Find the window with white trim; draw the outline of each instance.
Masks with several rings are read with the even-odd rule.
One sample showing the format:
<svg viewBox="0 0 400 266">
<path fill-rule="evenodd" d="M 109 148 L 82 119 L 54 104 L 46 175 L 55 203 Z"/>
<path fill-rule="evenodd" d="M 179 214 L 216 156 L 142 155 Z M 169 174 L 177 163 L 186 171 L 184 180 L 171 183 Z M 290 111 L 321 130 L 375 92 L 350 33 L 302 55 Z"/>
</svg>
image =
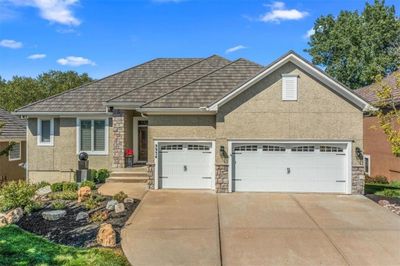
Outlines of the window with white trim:
<svg viewBox="0 0 400 266">
<path fill-rule="evenodd" d="M 86 152 L 90 154 L 107 154 L 108 142 L 108 119 L 78 119 L 78 152 L 82 152 L 82 151 Z"/>
<path fill-rule="evenodd" d="M 282 100 L 285 101 L 296 101 L 298 98 L 298 76 L 296 75 L 295 75 L 286 74 L 282 75 Z"/>
<path fill-rule="evenodd" d="M 293 152 L 314 152 L 315 147 L 313 146 L 296 146 L 298 147 L 294 147 L 290 150 Z"/>
<path fill-rule="evenodd" d="M 370 175 L 371 171 L 371 160 L 370 155 L 364 155 L 364 170 L 365 174 Z"/>
<path fill-rule="evenodd" d="M 263 151 L 281 152 L 285 152 L 286 150 L 286 148 L 282 146 L 272 145 L 264 145 L 263 147 Z"/>
<path fill-rule="evenodd" d="M 171 144 L 169 145 L 163 145 L 161 146 L 161 150 L 183 150 L 183 145 L 177 144 Z"/>
<path fill-rule="evenodd" d="M 37 120 L 37 142 L 38 146 L 53 146 L 54 140 L 54 119 L 52 118 L 47 119 L 43 118 L 41 118 Z"/>
<path fill-rule="evenodd" d="M 188 150 L 206 150 L 206 151 L 210 150 L 210 146 L 206 145 L 193 144 L 189 144 L 188 146 Z"/>
<path fill-rule="evenodd" d="M 21 160 L 21 143 L 19 142 L 14 142 L 14 143 L 9 151 L 9 161 L 12 161 Z"/>
<path fill-rule="evenodd" d="M 244 145 L 240 146 L 236 146 L 234 149 L 234 151 L 257 151 L 257 145 Z"/>
<path fill-rule="evenodd" d="M 322 145 L 324 146 L 320 146 L 320 152 L 327 152 L 325 153 L 334 152 L 332 153 L 339 152 L 343 152 L 343 148 L 339 147 L 331 146 Z"/>
</svg>

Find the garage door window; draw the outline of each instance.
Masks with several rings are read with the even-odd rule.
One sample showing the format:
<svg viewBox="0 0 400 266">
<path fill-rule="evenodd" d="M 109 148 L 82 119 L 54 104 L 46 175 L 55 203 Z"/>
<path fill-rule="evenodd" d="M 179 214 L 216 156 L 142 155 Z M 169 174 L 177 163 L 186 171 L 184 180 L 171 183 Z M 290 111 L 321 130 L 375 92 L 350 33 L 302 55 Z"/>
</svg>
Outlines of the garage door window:
<svg viewBox="0 0 400 266">
<path fill-rule="evenodd" d="M 268 145 L 264 145 L 263 147 L 263 151 L 278 152 L 285 152 L 286 150 L 286 148 L 281 146 Z"/>
<path fill-rule="evenodd" d="M 257 151 L 257 145 L 244 145 L 240 146 L 236 146 L 234 149 L 234 151 Z"/>
<path fill-rule="evenodd" d="M 172 145 L 165 145 L 161 146 L 161 150 L 181 150 L 183 149 L 183 145 L 176 144 L 176 145 L 174 144 Z"/>
<path fill-rule="evenodd" d="M 314 146 L 296 146 L 298 147 L 294 147 L 290 150 L 293 152 L 314 152 L 315 148 Z"/>
<path fill-rule="evenodd" d="M 210 147 L 206 145 L 189 144 L 188 146 L 188 150 L 201 150 L 206 151 L 210 150 Z"/>
<path fill-rule="evenodd" d="M 320 152 L 327 152 L 327 153 L 331 152 L 335 153 L 336 152 L 343 152 L 343 148 L 332 146 L 320 146 Z"/>
</svg>

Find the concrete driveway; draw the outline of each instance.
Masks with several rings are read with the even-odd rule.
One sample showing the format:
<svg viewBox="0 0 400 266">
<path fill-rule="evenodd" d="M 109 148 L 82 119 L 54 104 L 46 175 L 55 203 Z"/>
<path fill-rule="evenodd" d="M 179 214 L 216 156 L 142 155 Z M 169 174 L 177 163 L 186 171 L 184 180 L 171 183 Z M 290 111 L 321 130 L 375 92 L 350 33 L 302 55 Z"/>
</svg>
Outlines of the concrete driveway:
<svg viewBox="0 0 400 266">
<path fill-rule="evenodd" d="M 135 213 L 130 222 L 123 231 L 122 244 L 125 253 L 132 265 L 277 265 L 400 265 L 400 217 L 379 206 L 362 196 L 327 195 L 313 194 L 247 193 L 215 194 L 211 192 L 185 191 L 150 191 L 145 196 L 140 207 Z"/>
</svg>

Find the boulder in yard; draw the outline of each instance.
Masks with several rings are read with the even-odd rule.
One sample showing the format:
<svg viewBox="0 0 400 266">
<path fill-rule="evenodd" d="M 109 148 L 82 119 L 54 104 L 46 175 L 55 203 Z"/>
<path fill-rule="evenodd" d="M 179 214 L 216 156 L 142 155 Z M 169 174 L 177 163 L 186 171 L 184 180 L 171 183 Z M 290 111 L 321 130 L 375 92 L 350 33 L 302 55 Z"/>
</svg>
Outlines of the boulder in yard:
<svg viewBox="0 0 400 266">
<path fill-rule="evenodd" d="M 100 230 L 99 228 L 98 234 L 96 239 L 98 244 L 104 247 L 115 247 L 116 245 L 116 234 L 111 224 L 104 223 L 100 225 Z"/>
<path fill-rule="evenodd" d="M 117 203 L 119 204 L 115 205 L 115 213 L 121 213 L 125 211 L 125 207 L 124 203 Z"/>
<path fill-rule="evenodd" d="M 45 220 L 54 221 L 58 220 L 66 215 L 66 211 L 64 210 L 54 210 L 50 211 L 46 211 L 42 213 L 42 216 Z"/>
<path fill-rule="evenodd" d="M 134 203 L 135 200 L 132 198 L 125 198 L 124 201 L 124 203 Z"/>
<path fill-rule="evenodd" d="M 35 194 L 38 196 L 44 196 L 51 193 L 52 191 L 50 186 L 46 186 L 41 188 L 37 190 L 36 190 Z"/>
<path fill-rule="evenodd" d="M 81 187 L 78 192 L 78 202 L 80 202 L 84 201 L 89 198 L 90 198 L 91 194 L 91 188 L 88 186 L 83 186 L 85 187 Z"/>
<path fill-rule="evenodd" d="M 389 201 L 385 200 L 379 200 L 378 203 L 379 205 L 384 206 L 388 205 L 391 203 Z"/>
<path fill-rule="evenodd" d="M 76 217 L 76 221 L 82 220 L 84 219 L 88 219 L 89 216 L 87 212 L 79 212 Z"/>
<path fill-rule="evenodd" d="M 114 210 L 116 205 L 118 204 L 118 201 L 116 200 L 111 200 L 107 202 L 106 209 L 109 210 Z"/>
<path fill-rule="evenodd" d="M 8 212 L 5 216 L 5 218 L 8 224 L 10 224 L 17 223 L 23 216 L 23 212 L 22 208 L 17 208 Z"/>
<path fill-rule="evenodd" d="M 7 223 L 7 218 L 6 220 L 5 216 L 0 216 L 0 228 L 5 226 L 9 223 Z"/>
</svg>

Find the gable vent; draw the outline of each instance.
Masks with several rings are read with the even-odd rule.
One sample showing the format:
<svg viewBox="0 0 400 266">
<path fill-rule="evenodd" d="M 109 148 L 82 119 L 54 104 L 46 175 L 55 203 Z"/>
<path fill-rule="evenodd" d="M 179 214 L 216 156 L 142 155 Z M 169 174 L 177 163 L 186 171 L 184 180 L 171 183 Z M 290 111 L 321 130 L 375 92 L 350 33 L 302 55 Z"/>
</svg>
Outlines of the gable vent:
<svg viewBox="0 0 400 266">
<path fill-rule="evenodd" d="M 289 75 L 286 74 L 282 75 L 282 100 L 287 101 L 296 101 L 298 97 L 298 76 L 296 75 Z"/>
</svg>

